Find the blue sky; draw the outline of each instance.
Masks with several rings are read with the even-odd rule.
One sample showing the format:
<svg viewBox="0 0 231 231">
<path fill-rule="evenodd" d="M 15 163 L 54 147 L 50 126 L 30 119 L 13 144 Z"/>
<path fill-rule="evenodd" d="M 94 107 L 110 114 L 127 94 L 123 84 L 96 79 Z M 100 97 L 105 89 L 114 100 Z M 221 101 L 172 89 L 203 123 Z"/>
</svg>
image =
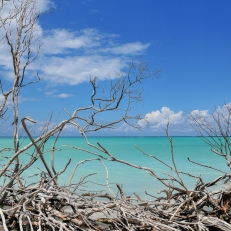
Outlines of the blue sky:
<svg viewBox="0 0 231 231">
<path fill-rule="evenodd" d="M 231 102 L 230 96 L 231 54 L 231 1 L 227 0 L 146 0 L 142 1 L 134 0 L 82 0 L 58 0 L 54 1 L 40 0 L 41 7 L 45 9 L 48 5 L 53 7 L 52 13 L 44 15 L 39 19 L 40 34 L 43 41 L 43 46 L 39 57 L 29 68 L 30 75 L 37 70 L 43 78 L 41 82 L 32 86 L 22 89 L 20 105 L 20 117 L 29 115 L 37 121 L 40 126 L 45 122 L 51 112 L 53 112 L 54 121 L 67 118 L 67 114 L 62 110 L 65 108 L 72 112 L 77 107 L 88 106 L 91 90 L 88 82 L 89 76 L 97 76 L 100 82 L 104 83 L 110 73 L 126 70 L 129 61 L 143 59 L 152 70 L 161 70 L 160 77 L 146 82 L 142 85 L 143 95 L 143 102 L 135 105 L 134 114 L 139 113 L 150 121 L 148 130 L 143 121 L 139 121 L 139 125 L 143 127 L 143 134 L 122 124 L 112 131 L 103 131 L 95 135 L 163 135 L 167 120 L 170 119 L 170 131 L 172 135 L 193 135 L 194 133 L 187 123 L 186 115 L 196 110 L 206 116 L 210 116 L 211 111 L 216 107 Z M 9 65 L 6 61 L 5 56 L 1 55 L 0 62 L 2 63 L 0 73 L 7 85 L 10 79 Z M 79 134 L 70 126 L 63 135 L 74 135 Z M 9 125 L 1 134 L 9 135 L 12 129 Z M 104 121 L 108 118 L 101 117 Z"/>
</svg>

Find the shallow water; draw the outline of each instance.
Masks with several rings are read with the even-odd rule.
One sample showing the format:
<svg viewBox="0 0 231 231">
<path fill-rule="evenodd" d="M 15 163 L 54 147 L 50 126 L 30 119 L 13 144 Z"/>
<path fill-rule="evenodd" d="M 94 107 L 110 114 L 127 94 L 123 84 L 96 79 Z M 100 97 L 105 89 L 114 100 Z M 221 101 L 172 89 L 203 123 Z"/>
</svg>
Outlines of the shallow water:
<svg viewBox="0 0 231 231">
<path fill-rule="evenodd" d="M 81 178 L 90 174 L 98 173 L 87 178 L 88 183 L 82 185 L 81 189 L 96 190 L 102 190 L 106 187 L 99 184 L 106 185 L 106 174 L 108 170 L 108 179 L 112 192 L 117 193 L 115 183 L 122 184 L 126 194 L 129 195 L 135 192 L 145 198 L 145 191 L 155 196 L 158 191 L 165 187 L 153 177 L 148 174 L 144 171 L 139 169 L 135 169 L 124 164 L 107 161 L 106 160 L 102 163 L 97 160 L 90 160 L 98 156 L 62 145 L 64 144 L 88 150 L 107 157 L 106 155 L 87 145 L 85 139 L 77 137 L 61 137 L 57 143 L 56 148 L 60 150 L 55 152 L 55 167 L 57 172 L 62 171 L 69 159 L 72 160 L 67 170 L 59 178 L 59 183 L 63 185 L 68 185 L 71 174 L 76 164 L 85 159 L 89 159 L 89 161 L 79 165 L 72 180 L 72 184 L 77 184 Z M 97 141 L 112 154 L 117 158 L 137 165 L 152 168 L 155 173 L 160 176 L 166 178 L 168 174 L 171 174 L 171 169 L 167 167 L 155 159 L 144 155 L 135 146 L 135 145 L 146 153 L 155 156 L 171 166 L 173 166 L 169 140 L 165 137 L 90 137 L 89 141 L 93 144 L 97 145 Z M 224 158 L 216 155 L 210 151 L 210 147 L 197 137 L 173 137 L 174 151 L 175 160 L 178 170 L 199 176 L 201 175 L 205 181 L 210 181 L 222 174 L 218 172 L 190 163 L 187 158 L 197 162 L 215 167 L 227 172 L 229 171 Z M 40 174 L 44 167 L 39 159 L 31 168 L 24 173 L 24 179 L 34 174 Z M 47 153 L 43 154 L 50 165 L 50 152 L 49 152 L 55 139 L 51 138 L 48 142 L 45 148 Z M 197 180 L 182 174 L 182 177 L 188 187 L 193 188 Z M 12 147 L 12 142 L 11 138 L 2 138 L 0 140 L 0 148 L 7 147 Z M 27 153 L 20 156 L 21 163 L 26 163 L 30 157 Z M 20 139 L 21 146 L 28 143 L 29 139 Z M 7 153 L 2 153 L 0 157 L 2 164 L 6 161 L 3 157 Z M 36 180 L 36 176 L 29 180 L 29 182 Z M 175 178 L 176 173 L 172 173 Z M 9 152 L 7 155 L 11 155 Z"/>
</svg>

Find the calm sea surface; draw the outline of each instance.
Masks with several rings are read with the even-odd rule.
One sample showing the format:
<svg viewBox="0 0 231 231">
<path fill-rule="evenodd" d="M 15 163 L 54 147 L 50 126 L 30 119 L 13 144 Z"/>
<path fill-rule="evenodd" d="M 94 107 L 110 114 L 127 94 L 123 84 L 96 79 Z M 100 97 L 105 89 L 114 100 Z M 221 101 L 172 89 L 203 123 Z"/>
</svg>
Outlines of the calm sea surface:
<svg viewBox="0 0 231 231">
<path fill-rule="evenodd" d="M 63 145 L 68 145 L 80 148 L 106 156 L 104 153 L 101 153 L 97 150 L 88 146 L 84 138 L 70 137 L 61 137 L 57 143 L 56 148 L 58 149 L 55 153 L 55 167 L 57 172 L 62 170 L 70 158 L 71 162 L 67 170 L 59 177 L 59 183 L 67 186 L 75 165 L 85 159 L 89 159 L 89 161 L 79 165 L 72 180 L 71 184 L 77 184 L 86 175 L 97 173 L 86 178 L 86 183 L 79 186 L 79 189 L 84 190 L 87 188 L 92 191 L 97 190 L 104 190 L 106 182 L 106 170 L 104 166 L 107 166 L 109 183 L 113 191 L 116 192 L 115 182 L 121 184 L 126 194 L 131 195 L 134 191 L 145 198 L 145 191 L 151 194 L 156 195 L 158 191 L 165 187 L 153 177 L 142 170 L 136 169 L 123 164 L 106 161 L 102 163 L 97 160 L 90 160 L 98 157 L 89 153 L 71 148 Z M 113 155 L 117 158 L 137 165 L 152 168 L 155 173 L 164 178 L 169 174 L 177 175 L 160 162 L 148 156 L 143 155 L 135 146 L 135 145 L 141 149 L 146 153 L 155 156 L 173 167 L 169 141 L 167 137 L 90 137 L 89 141 L 96 146 L 98 142 Z M 178 170 L 188 172 L 197 176 L 202 176 L 205 181 L 211 180 L 222 174 L 221 173 L 193 164 L 188 161 L 188 157 L 192 160 L 197 162 L 215 167 L 227 172 L 229 171 L 224 158 L 216 155 L 210 151 L 210 147 L 197 137 L 173 137 L 174 151 L 175 159 Z M 23 174 L 25 179 L 34 174 L 39 174 L 44 167 L 39 159 L 32 167 Z M 50 150 L 55 139 L 51 138 L 44 149 L 47 151 L 44 155 L 50 166 Z M 0 148 L 8 147 L 12 147 L 12 142 L 11 138 L 2 138 L 0 140 Z M 187 186 L 193 188 L 197 179 L 183 176 Z M 30 151 L 27 153 L 23 153 L 20 157 L 22 163 L 27 163 Z M 2 152 L 0 158 L 3 165 L 6 160 L 2 157 L 11 154 Z M 21 146 L 26 145 L 30 140 L 23 138 L 20 141 Z M 28 178 L 28 182 L 36 181 L 36 175 L 32 179 Z"/>
</svg>

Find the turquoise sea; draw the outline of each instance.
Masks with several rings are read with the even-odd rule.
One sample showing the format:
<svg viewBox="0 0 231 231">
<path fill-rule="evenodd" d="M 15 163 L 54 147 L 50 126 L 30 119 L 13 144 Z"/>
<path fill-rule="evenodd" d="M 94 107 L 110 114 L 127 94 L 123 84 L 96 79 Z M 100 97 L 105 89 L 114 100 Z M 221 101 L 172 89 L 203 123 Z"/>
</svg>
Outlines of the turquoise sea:
<svg viewBox="0 0 231 231">
<path fill-rule="evenodd" d="M 67 162 L 71 158 L 72 160 L 68 168 L 59 178 L 60 185 L 68 185 L 70 176 L 76 164 L 85 159 L 90 159 L 85 163 L 79 165 L 72 180 L 72 184 L 77 184 L 81 178 L 90 174 L 98 173 L 87 178 L 87 182 L 78 187 L 81 191 L 87 189 L 91 191 L 100 190 L 105 190 L 106 178 L 106 171 L 104 165 L 108 168 L 108 181 L 112 191 L 116 193 L 115 183 L 121 184 L 126 194 L 130 195 L 134 192 L 146 198 L 145 191 L 152 195 L 156 195 L 158 191 L 165 188 L 162 184 L 143 170 L 135 169 L 124 164 L 105 161 L 102 163 L 97 160 L 89 160 L 97 157 L 92 154 L 62 145 L 70 145 L 106 156 L 97 150 L 88 146 L 84 138 L 76 137 L 60 137 L 55 148 L 59 149 L 55 153 L 55 165 L 56 171 L 62 171 Z M 151 168 L 161 177 L 166 178 L 167 174 L 171 174 L 171 170 L 161 163 L 153 158 L 143 155 L 135 146 L 135 145 L 141 149 L 146 153 L 155 156 L 173 167 L 169 141 L 167 137 L 89 137 L 89 142 L 96 145 L 98 142 L 106 149 L 117 158 L 127 161 L 134 164 Z M 177 167 L 179 171 L 184 171 L 197 176 L 202 176 L 205 181 L 210 181 L 223 174 L 219 172 L 190 163 L 187 158 L 197 162 L 215 167 L 227 172 L 229 172 L 225 159 L 212 153 L 209 146 L 202 141 L 199 137 L 172 137 L 174 146 L 174 154 Z M 34 174 L 39 174 L 44 168 L 40 160 L 38 160 L 25 172 L 23 176 L 25 180 L 30 176 Z M 47 143 L 44 156 L 49 164 L 51 163 L 50 150 L 55 138 L 51 138 Z M 12 147 L 12 139 L 8 137 L 2 137 L 0 140 L 0 148 L 8 147 Z M 183 179 L 188 187 L 193 188 L 196 179 L 183 175 Z M 20 156 L 21 163 L 27 163 L 30 151 Z M 0 158 L 3 166 L 6 160 L 4 156 L 12 155 L 10 153 L 2 152 Z M 29 143 L 29 139 L 21 137 L 20 142 L 21 147 Z M 33 178 L 29 178 L 28 183 L 37 180 L 35 175 Z M 173 176 L 177 175 L 172 171 Z"/>
</svg>

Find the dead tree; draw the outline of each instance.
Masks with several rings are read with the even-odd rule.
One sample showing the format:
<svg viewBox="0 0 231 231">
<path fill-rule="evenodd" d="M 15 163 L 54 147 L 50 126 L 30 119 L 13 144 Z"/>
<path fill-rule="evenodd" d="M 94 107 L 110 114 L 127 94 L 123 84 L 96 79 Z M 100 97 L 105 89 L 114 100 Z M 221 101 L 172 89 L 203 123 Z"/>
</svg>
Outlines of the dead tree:
<svg viewBox="0 0 231 231">
<path fill-rule="evenodd" d="M 7 46 L 12 59 L 12 80 L 13 78 L 12 84 L 9 90 L 5 93 L 1 80 L 1 88 L 4 99 L 1 105 L 0 115 L 3 115 L 7 100 L 10 100 L 12 108 L 13 114 L 14 134 L 13 136 L 15 153 L 18 151 L 18 132 L 19 114 L 18 99 L 21 88 L 40 80 L 39 75 L 36 76 L 37 80 L 32 82 L 25 79 L 26 71 L 28 66 L 35 60 L 38 55 L 40 50 L 41 42 L 38 33 L 38 27 L 37 23 L 39 16 L 43 13 L 37 9 L 37 0 L 27 0 L 21 1 L 13 0 L 9 2 L 2 1 L 0 11 L 0 24 L 1 34 L 5 34 L 1 39 L 2 46 Z"/>
<path fill-rule="evenodd" d="M 29 64 L 34 61 L 39 53 L 40 47 L 40 40 L 37 33 L 37 21 L 42 12 L 38 11 L 36 5 L 38 0 L 31 0 L 19 1 L 13 0 L 9 2 L 1 1 L 0 10 L 0 31 L 3 36 L 0 41 L 1 41 L 1 46 L 7 47 L 12 61 L 12 81 L 10 89 L 9 88 L 6 92 L 3 88 L 3 83 L 0 79 L 0 85 L 2 94 L 4 98 L 1 104 L 0 109 L 0 117 L 4 119 L 3 117 L 7 109 L 7 102 L 11 104 L 13 119 L 14 132 L 13 133 L 13 140 L 14 152 L 17 153 L 19 149 L 19 136 L 18 132 L 19 124 L 19 95 L 21 88 L 40 80 L 39 76 L 37 76 L 38 80 L 26 82 L 25 80 L 26 70 Z M 15 166 L 13 174 L 16 174 L 19 170 L 19 160 L 17 156 L 14 161 L 15 161 Z M 1 204 L 7 195 L 6 193 L 1 200 Z M 9 186 L 12 186 L 13 182 L 12 180 Z M 36 50 L 32 50 L 34 46 Z"/>
<path fill-rule="evenodd" d="M 201 137 L 205 143 L 206 143 L 210 146 L 212 151 L 216 154 L 225 158 L 227 162 L 227 164 L 231 169 L 231 138 L 230 140 L 231 134 L 231 104 L 226 104 L 222 107 L 217 107 L 210 116 L 206 116 L 196 111 L 189 114 L 188 116 L 190 124 L 197 133 L 199 137 Z"/>
</svg>

